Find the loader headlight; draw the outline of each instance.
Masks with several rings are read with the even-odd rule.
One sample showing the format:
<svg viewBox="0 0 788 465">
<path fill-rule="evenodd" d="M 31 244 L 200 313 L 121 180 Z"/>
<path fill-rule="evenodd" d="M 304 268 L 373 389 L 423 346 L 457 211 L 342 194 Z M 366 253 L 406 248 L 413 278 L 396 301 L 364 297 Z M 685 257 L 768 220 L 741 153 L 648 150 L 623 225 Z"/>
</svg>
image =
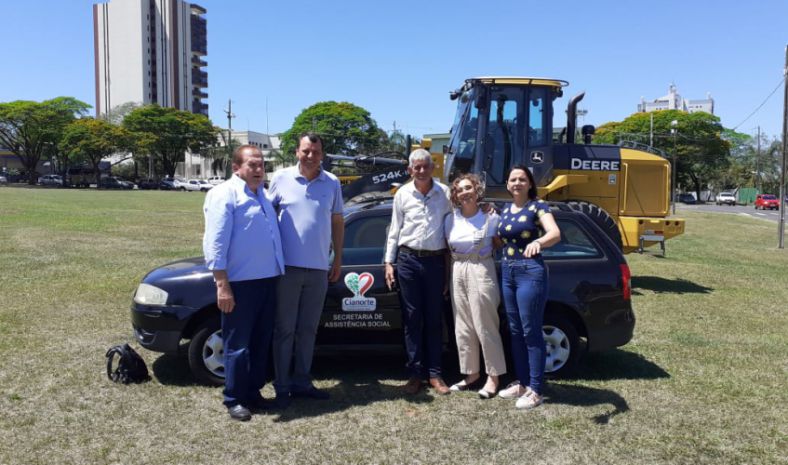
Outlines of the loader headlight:
<svg viewBox="0 0 788 465">
<path fill-rule="evenodd" d="M 167 292 L 157 287 L 144 283 L 140 283 L 134 295 L 134 302 L 144 305 L 166 305 L 168 296 Z"/>
</svg>

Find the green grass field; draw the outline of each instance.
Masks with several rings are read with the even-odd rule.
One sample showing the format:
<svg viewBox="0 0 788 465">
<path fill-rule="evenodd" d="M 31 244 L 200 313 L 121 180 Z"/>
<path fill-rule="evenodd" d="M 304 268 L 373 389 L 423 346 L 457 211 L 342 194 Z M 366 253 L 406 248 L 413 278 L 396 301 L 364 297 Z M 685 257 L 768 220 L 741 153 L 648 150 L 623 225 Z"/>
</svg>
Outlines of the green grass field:
<svg viewBox="0 0 788 465">
<path fill-rule="evenodd" d="M 633 341 L 619 350 L 587 357 L 576 378 L 550 382 L 545 406 L 530 412 L 517 411 L 512 400 L 481 401 L 471 394 L 434 397 L 428 393 L 411 399 L 401 396 L 397 388 L 405 379 L 398 354 L 338 354 L 316 359 L 316 384 L 332 392 L 331 402 L 297 401 L 284 414 L 258 415 L 249 423 L 231 422 L 221 404 L 221 389 L 194 384 L 183 357 L 140 351 L 154 375 L 152 382 L 129 387 L 107 381 L 103 355 L 109 346 L 133 340 L 128 310 L 136 283 L 150 269 L 174 259 L 200 254 L 203 194 L 168 192 L 108 192 L 14 188 L 0 189 L 0 464 L 107 464 L 420 463 L 505 464 L 517 462 L 555 464 L 788 464 L 788 252 L 776 249 L 776 224 L 733 215 L 687 213 L 687 234 L 669 242 L 667 259 L 646 255 L 627 256 L 633 273 L 634 305 L 638 320 Z M 457 381 L 456 372 L 447 376 L 449 382 Z"/>
</svg>

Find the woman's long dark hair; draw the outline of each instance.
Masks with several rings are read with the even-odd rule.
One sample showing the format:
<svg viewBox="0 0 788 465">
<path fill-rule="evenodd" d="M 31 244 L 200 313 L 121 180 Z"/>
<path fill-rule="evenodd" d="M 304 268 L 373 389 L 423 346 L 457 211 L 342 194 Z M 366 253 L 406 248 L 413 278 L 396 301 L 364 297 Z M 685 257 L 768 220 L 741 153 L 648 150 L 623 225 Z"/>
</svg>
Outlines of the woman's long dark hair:
<svg viewBox="0 0 788 465">
<path fill-rule="evenodd" d="M 533 200 L 537 199 L 537 190 L 535 181 L 532 173 L 529 168 L 523 165 L 518 164 L 511 167 L 508 172 L 506 178 L 507 186 L 512 172 L 516 170 L 520 170 L 524 171 L 528 179 L 529 185 L 528 193 L 527 194 L 529 199 Z"/>
</svg>

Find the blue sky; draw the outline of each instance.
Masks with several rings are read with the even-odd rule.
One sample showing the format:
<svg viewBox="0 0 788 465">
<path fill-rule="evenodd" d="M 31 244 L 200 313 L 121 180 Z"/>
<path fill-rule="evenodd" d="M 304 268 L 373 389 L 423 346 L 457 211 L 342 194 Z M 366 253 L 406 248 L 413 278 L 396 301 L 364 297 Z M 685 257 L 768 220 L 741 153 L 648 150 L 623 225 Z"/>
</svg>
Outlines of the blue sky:
<svg viewBox="0 0 788 465">
<path fill-rule="evenodd" d="M 195 2 L 207 8 L 210 117 L 215 124 L 227 126 L 223 110 L 232 97 L 235 128 L 275 132 L 287 130 L 302 109 L 322 100 L 348 101 L 366 108 L 382 128 L 390 131 L 394 125 L 413 135 L 449 130 L 455 109 L 447 94 L 468 77 L 487 75 L 551 76 L 571 82 L 565 96 L 587 91 L 581 107 L 589 111 L 583 123 L 596 125 L 624 118 L 635 111 L 641 96 L 649 100 L 665 95 L 672 81 L 684 98 L 703 98 L 710 92 L 725 128 L 739 125 L 739 131 L 754 134 L 756 126 L 772 137 L 782 132 L 783 90 L 781 86 L 755 116 L 741 123 L 781 83 L 787 42 L 788 1 L 776 0 L 745 2 L 729 0 L 661 1 L 509 1 L 486 2 L 458 0 L 383 2 L 350 0 L 341 2 L 299 1 L 203 0 Z M 91 0 L 0 0 L 0 14 L 5 41 L 0 53 L 4 68 L 0 82 L 0 102 L 21 99 L 40 100 L 66 94 L 95 105 Z M 557 105 L 565 109 L 567 96 Z"/>
</svg>

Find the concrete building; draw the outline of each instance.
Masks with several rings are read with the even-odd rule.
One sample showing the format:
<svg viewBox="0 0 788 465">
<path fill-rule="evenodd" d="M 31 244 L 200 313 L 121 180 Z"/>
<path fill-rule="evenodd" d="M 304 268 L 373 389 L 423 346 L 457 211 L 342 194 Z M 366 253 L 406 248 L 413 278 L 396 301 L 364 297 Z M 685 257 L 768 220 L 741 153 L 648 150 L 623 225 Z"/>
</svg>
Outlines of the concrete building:
<svg viewBox="0 0 788 465">
<path fill-rule="evenodd" d="M 277 159 L 276 153 L 280 148 L 280 138 L 276 136 L 253 131 L 232 131 L 233 147 L 249 144 L 260 148 L 264 156 L 266 176 L 269 180 L 274 171 L 284 167 Z M 184 163 L 178 163 L 175 176 L 185 178 L 205 178 L 224 175 L 221 163 L 215 158 L 205 158 L 195 154 L 186 153 Z M 217 139 L 218 147 L 226 148 L 227 129 L 222 129 Z M 223 153 L 220 149 L 219 154 Z"/>
<path fill-rule="evenodd" d="M 179 0 L 112 0 L 108 3 L 93 4 L 95 71 L 96 116 L 105 115 L 117 106 L 130 102 L 142 104 L 156 103 L 162 106 L 208 115 L 208 105 L 202 100 L 208 97 L 206 90 L 208 85 L 205 58 L 207 50 L 206 10 L 200 6 Z"/>
<path fill-rule="evenodd" d="M 709 93 L 706 99 L 701 100 L 696 99 L 692 100 L 684 99 L 679 95 L 675 84 L 670 84 L 668 95 L 658 98 L 651 102 L 647 102 L 641 96 L 641 102 L 638 106 L 638 112 L 648 112 L 666 110 L 680 110 L 692 113 L 701 111 L 714 114 L 714 101 Z"/>
</svg>

